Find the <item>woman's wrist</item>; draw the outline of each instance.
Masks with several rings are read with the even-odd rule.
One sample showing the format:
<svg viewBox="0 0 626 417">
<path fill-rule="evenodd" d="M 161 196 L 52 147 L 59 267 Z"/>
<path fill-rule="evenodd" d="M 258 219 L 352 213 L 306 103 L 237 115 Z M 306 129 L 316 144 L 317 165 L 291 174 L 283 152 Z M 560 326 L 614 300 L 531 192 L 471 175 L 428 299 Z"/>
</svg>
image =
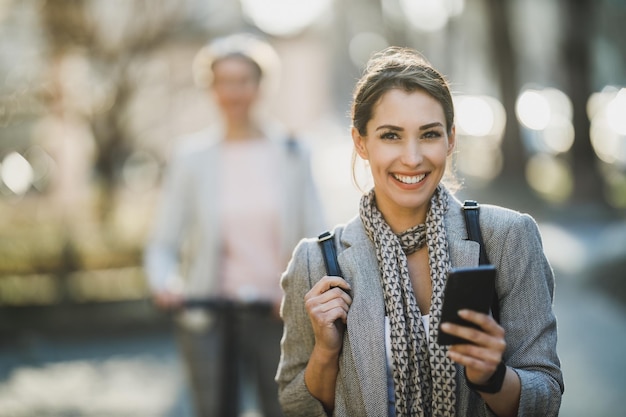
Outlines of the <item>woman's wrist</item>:
<svg viewBox="0 0 626 417">
<path fill-rule="evenodd" d="M 338 359 L 340 354 L 341 348 L 337 349 L 322 346 L 318 343 L 316 343 L 311 354 L 311 359 L 320 364 L 327 366 L 338 363 Z"/>
<path fill-rule="evenodd" d="M 335 391 L 335 386 L 339 368 L 339 354 L 327 349 L 321 348 L 316 345 L 312 352 L 304 373 L 304 384 L 311 395 L 321 402 L 326 412 L 330 415 L 334 407 Z"/>
<path fill-rule="evenodd" d="M 468 386 L 473 390 L 485 393 L 494 394 L 499 392 L 502 388 L 506 374 L 507 368 L 503 360 L 501 361 L 493 375 L 489 379 L 485 384 L 477 384 L 473 383 L 467 378 L 467 374 L 465 374 L 465 378 Z"/>
</svg>

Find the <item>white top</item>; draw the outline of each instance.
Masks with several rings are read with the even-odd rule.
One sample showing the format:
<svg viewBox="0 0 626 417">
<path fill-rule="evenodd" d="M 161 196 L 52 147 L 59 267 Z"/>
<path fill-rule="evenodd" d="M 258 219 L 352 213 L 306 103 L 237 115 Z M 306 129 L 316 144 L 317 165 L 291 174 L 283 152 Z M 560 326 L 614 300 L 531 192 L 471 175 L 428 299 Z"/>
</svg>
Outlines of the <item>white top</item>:
<svg viewBox="0 0 626 417">
<path fill-rule="evenodd" d="M 385 341 L 387 365 L 387 378 L 389 410 L 389 416 L 391 417 L 395 416 L 395 390 L 393 376 L 393 363 L 391 347 L 391 334 L 390 321 L 387 315 L 385 318 Z M 429 323 L 430 315 L 421 315 L 423 325 L 425 330 L 426 340 L 428 343 L 429 339 Z"/>
<path fill-rule="evenodd" d="M 223 252 L 220 277 L 222 294 L 228 298 L 245 301 L 266 300 L 275 300 L 280 298 L 281 293 L 279 279 L 283 267 L 280 257 L 280 232 L 278 174 L 276 167 L 276 156 L 270 140 L 260 140 L 230 141 L 224 142 L 220 174 L 219 178 L 220 188 L 219 198 Z"/>
</svg>

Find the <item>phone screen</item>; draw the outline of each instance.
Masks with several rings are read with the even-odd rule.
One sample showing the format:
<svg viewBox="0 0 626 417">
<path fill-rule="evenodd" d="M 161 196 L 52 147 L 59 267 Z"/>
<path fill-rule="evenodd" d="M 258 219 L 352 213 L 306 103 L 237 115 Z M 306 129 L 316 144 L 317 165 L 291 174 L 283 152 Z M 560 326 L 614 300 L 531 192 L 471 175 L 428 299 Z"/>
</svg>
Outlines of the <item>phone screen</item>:
<svg viewBox="0 0 626 417">
<path fill-rule="evenodd" d="M 440 323 L 449 322 L 465 326 L 477 328 L 478 326 L 464 320 L 458 316 L 458 311 L 462 309 L 468 309 L 488 314 L 490 309 L 494 292 L 496 270 L 493 265 L 483 265 L 476 267 L 453 268 L 449 273 L 444 291 L 444 296 L 442 310 L 442 314 Z M 437 341 L 442 345 L 448 345 L 462 343 L 470 343 L 466 340 L 446 333 L 439 329 Z"/>
</svg>

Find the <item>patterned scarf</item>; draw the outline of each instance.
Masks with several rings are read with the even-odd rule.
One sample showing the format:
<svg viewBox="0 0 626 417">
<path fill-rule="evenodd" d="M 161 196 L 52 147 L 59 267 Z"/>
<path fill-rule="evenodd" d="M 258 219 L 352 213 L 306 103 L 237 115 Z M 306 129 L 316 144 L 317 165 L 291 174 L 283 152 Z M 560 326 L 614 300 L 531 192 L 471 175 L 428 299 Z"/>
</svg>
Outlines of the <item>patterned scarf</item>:
<svg viewBox="0 0 626 417">
<path fill-rule="evenodd" d="M 448 208 L 449 192 L 440 184 L 433 196 L 425 224 L 416 226 L 398 235 L 393 232 L 377 208 L 373 189 L 361 198 L 360 216 L 369 237 L 375 245 L 380 269 L 386 313 L 390 321 L 392 358 L 394 366 L 393 375 L 395 390 L 396 417 L 420 416 L 444 417 L 455 416 L 456 398 L 456 370 L 454 364 L 446 355 L 446 349 L 436 342 L 446 275 L 450 268 L 450 263 L 443 217 Z M 406 256 L 427 244 L 432 287 L 432 294 L 430 312 L 429 341 L 427 341 L 420 313 L 410 279 Z"/>
</svg>

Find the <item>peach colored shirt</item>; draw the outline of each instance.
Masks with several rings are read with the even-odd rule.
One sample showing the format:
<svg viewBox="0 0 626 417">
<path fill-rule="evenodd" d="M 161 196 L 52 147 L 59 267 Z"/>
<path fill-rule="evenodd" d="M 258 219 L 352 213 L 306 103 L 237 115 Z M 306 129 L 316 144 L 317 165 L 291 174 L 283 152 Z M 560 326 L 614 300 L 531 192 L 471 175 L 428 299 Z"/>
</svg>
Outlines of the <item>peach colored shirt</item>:
<svg viewBox="0 0 626 417">
<path fill-rule="evenodd" d="M 275 149 L 270 141 L 259 139 L 236 141 L 224 141 L 221 153 L 221 167 L 219 175 L 220 191 L 218 201 L 220 213 L 223 251 L 220 268 L 221 292 L 225 297 L 243 301 L 266 300 L 279 300 L 282 294 L 279 282 L 281 273 L 284 268 L 280 258 L 280 226 L 279 211 L 280 207 L 279 182 Z"/>
</svg>

